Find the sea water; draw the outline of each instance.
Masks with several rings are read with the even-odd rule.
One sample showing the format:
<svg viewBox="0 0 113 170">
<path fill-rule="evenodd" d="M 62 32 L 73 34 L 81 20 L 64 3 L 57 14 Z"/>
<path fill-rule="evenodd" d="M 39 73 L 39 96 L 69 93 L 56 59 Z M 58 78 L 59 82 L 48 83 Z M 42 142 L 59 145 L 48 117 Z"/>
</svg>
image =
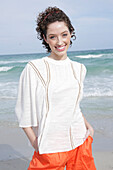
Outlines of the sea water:
<svg viewBox="0 0 113 170">
<path fill-rule="evenodd" d="M 81 102 L 81 109 L 87 120 L 91 123 L 95 130 L 95 134 L 102 135 L 108 137 L 113 136 L 113 49 L 109 49 L 111 50 L 98 50 L 82 51 L 78 51 L 68 52 L 68 55 L 70 59 L 84 64 L 87 68 L 87 72 L 84 84 L 84 94 L 83 98 Z M 7 55 L 1 55 L 0 58 L 0 126 L 18 126 L 17 119 L 15 115 L 15 107 L 17 95 L 18 84 L 20 75 L 25 66 L 30 60 L 35 59 L 41 58 L 48 55 L 48 54 L 44 53 L 41 53 L 37 54 L 29 54 Z"/>
</svg>

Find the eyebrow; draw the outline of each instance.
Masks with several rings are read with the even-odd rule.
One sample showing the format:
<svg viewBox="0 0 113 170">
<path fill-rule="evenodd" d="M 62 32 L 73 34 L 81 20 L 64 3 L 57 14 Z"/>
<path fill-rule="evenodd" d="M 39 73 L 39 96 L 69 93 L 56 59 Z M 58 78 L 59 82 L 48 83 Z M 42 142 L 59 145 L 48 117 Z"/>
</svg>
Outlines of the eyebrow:
<svg viewBox="0 0 113 170">
<path fill-rule="evenodd" d="M 60 34 L 66 33 L 64 32 L 69 32 L 67 30 L 65 31 L 64 31 Z M 47 36 L 55 35 L 57 34 L 50 34 Z"/>
</svg>

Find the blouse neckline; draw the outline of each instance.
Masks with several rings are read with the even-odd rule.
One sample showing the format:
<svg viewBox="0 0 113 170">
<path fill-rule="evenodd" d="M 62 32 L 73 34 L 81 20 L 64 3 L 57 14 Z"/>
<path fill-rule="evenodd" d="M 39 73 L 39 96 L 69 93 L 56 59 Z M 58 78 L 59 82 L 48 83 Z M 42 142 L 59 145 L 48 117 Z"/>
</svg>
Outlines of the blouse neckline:
<svg viewBox="0 0 113 170">
<path fill-rule="evenodd" d="M 69 57 L 65 58 L 67 59 L 61 60 L 56 60 L 47 56 L 46 57 L 42 58 L 49 62 L 57 65 L 64 65 L 69 63 L 70 61 Z"/>
</svg>

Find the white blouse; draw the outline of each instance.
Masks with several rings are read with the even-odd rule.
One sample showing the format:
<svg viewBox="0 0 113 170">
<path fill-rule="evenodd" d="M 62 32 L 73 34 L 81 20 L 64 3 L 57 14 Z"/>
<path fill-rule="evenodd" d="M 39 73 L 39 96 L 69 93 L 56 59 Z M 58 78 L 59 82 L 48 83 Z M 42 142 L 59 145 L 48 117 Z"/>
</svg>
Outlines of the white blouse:
<svg viewBox="0 0 113 170">
<path fill-rule="evenodd" d="M 83 94 L 83 83 L 86 73 L 86 69 L 84 65 L 74 61 L 70 60 L 68 57 L 64 60 L 55 60 L 51 58 L 47 57 L 43 57 L 43 58 L 30 61 L 26 66 L 23 71 L 20 77 L 17 102 L 15 110 L 19 123 L 19 127 L 32 127 L 35 133 L 38 138 L 38 146 L 40 154 L 47 153 L 51 153 L 68 151 L 73 149 L 79 146 L 79 145 L 83 144 L 85 135 L 86 133 L 86 129 L 84 121 L 79 105 L 81 99 Z"/>
</svg>

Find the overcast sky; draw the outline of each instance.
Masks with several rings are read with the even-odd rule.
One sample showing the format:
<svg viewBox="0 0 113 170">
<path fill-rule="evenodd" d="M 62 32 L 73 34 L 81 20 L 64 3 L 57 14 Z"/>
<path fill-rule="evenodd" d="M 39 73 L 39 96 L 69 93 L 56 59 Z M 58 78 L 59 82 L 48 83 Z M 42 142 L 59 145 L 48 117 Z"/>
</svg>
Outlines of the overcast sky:
<svg viewBox="0 0 113 170">
<path fill-rule="evenodd" d="M 36 17 L 38 13 L 42 11 L 49 6 L 56 6 L 62 9 L 70 18 L 75 29 L 77 38 L 73 45 L 69 50 L 74 51 L 82 50 L 99 49 L 106 49 L 113 48 L 113 0 L 55 0 L 16 0 L 0 0 L 0 54 L 10 54 L 31 53 L 35 53 L 46 52 L 44 48 L 42 47 L 41 42 L 37 39 L 36 30 L 35 32 L 36 24 Z"/>
</svg>

